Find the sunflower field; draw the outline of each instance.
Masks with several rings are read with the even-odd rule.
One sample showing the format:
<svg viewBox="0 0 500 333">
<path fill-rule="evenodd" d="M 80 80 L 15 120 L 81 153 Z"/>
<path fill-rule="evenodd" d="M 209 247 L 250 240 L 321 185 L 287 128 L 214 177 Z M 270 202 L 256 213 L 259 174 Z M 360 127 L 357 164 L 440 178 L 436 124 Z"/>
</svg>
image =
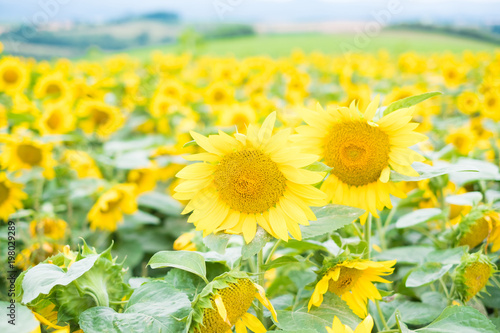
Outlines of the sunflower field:
<svg viewBox="0 0 500 333">
<path fill-rule="evenodd" d="M 145 61 L 121 54 L 98 60 L 74 60 L 40 61 L 0 54 L 0 324 L 0 333 L 70 332 L 219 333 L 237 332 L 333 333 L 437 333 L 500 333 L 500 167 L 500 52 L 476 52 L 424 54 L 409 52 L 397 55 L 386 52 L 331 55 L 316 52 L 307 54 L 298 50 L 283 58 L 256 56 L 240 58 L 154 51 Z"/>
</svg>

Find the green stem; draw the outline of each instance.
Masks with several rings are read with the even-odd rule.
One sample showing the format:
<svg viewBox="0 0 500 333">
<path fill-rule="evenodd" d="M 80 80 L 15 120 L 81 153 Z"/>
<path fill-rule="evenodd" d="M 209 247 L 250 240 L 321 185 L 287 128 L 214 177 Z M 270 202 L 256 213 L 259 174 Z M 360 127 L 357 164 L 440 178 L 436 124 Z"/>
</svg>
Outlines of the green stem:
<svg viewBox="0 0 500 333">
<path fill-rule="evenodd" d="M 357 223 L 352 223 L 352 225 L 354 229 L 355 233 L 356 233 L 360 240 L 364 240 L 363 235 L 361 231 L 356 224 Z"/>
<path fill-rule="evenodd" d="M 390 210 L 390 211 L 384 223 L 384 229 L 386 230 L 387 228 L 390 224 L 397 210 L 397 205 Z"/>
<path fill-rule="evenodd" d="M 264 263 L 263 260 L 263 251 L 262 249 L 258 252 L 257 257 L 257 283 L 261 286 L 263 287 L 264 283 L 264 274 L 265 272 L 262 267 Z M 258 305 L 256 313 L 259 320 L 262 324 L 264 318 L 263 313 L 263 307 L 262 303 L 258 302 Z"/>
<path fill-rule="evenodd" d="M 380 218 L 376 218 L 375 220 L 377 225 L 377 229 L 379 234 L 380 243 L 382 250 L 386 250 L 387 248 L 385 237 L 385 229 L 382 225 L 381 219 Z"/>
<path fill-rule="evenodd" d="M 367 252 L 365 257 L 366 259 L 370 259 L 371 253 L 371 232 L 372 216 L 369 212 L 367 220 L 364 226 L 364 234 L 365 240 L 367 244 Z"/>
<path fill-rule="evenodd" d="M 281 243 L 281 239 L 278 239 L 274 245 L 269 253 L 265 262 L 266 265 L 271 261 L 272 257 L 272 256 L 277 249 L 280 243 Z"/>
<path fill-rule="evenodd" d="M 449 298 L 450 300 L 450 294 L 447 287 L 442 278 L 439 278 L 439 281 L 448 300 Z"/>
<path fill-rule="evenodd" d="M 383 325 L 385 330 L 390 330 L 390 328 L 388 326 L 386 321 L 379 303 L 379 300 L 375 300 L 375 304 L 377 309 L 378 314 Z"/>
</svg>

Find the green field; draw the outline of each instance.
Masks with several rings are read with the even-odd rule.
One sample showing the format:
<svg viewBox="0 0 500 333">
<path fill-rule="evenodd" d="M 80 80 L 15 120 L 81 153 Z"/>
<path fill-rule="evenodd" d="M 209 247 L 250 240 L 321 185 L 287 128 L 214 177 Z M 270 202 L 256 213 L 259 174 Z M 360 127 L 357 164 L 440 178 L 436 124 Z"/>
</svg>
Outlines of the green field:
<svg viewBox="0 0 500 333">
<path fill-rule="evenodd" d="M 268 55 L 274 57 L 286 56 L 295 49 L 299 48 L 306 52 L 319 51 L 330 54 L 341 54 L 346 50 L 350 49 L 361 52 L 372 52 L 384 49 L 394 54 L 398 54 L 409 51 L 415 51 L 421 53 L 443 52 L 447 51 L 455 53 L 459 53 L 465 50 L 478 51 L 492 51 L 496 49 L 500 49 L 499 45 L 467 38 L 462 38 L 443 34 L 409 31 L 384 31 L 378 36 L 370 39 L 356 49 L 355 45 L 356 35 L 346 34 L 329 35 L 325 34 L 298 34 L 276 35 L 260 35 L 248 37 L 208 41 L 204 45 L 199 51 L 204 54 L 215 55 L 233 55 L 237 57 L 260 55 Z M 181 47 L 174 45 L 164 46 L 148 47 L 126 50 L 129 55 L 144 59 L 148 57 L 153 50 L 160 50 L 166 52 L 182 52 Z M 93 54 L 86 59 L 97 59 L 107 55 L 105 54 Z"/>
</svg>

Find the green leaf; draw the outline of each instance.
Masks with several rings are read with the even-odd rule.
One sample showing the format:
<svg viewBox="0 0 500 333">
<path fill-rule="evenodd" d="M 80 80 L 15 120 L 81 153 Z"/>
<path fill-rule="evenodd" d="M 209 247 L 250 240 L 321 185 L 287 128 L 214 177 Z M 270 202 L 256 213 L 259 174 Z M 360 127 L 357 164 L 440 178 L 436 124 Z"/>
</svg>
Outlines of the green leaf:
<svg viewBox="0 0 500 333">
<path fill-rule="evenodd" d="M 153 281 L 145 284 L 135 290 L 130 299 L 126 310 L 122 313 L 117 313 L 112 309 L 104 307 L 96 307 L 89 309 L 82 313 L 79 323 L 82 330 L 86 333 L 100 333 L 104 332 L 111 333 L 130 333 L 134 332 L 141 333 L 148 333 L 152 332 L 165 333 L 176 333 L 183 332 L 186 326 L 183 318 L 187 317 L 191 309 L 191 303 L 186 295 L 182 292 L 163 282 L 157 281 Z"/>
<path fill-rule="evenodd" d="M 333 168 L 330 167 L 323 163 L 317 161 L 310 165 L 306 167 L 304 167 L 304 169 L 312 171 L 321 172 L 330 172 Z"/>
<path fill-rule="evenodd" d="M 500 176 L 499 167 L 492 163 L 485 161 L 466 158 L 460 158 L 457 163 L 460 165 L 466 166 L 470 169 L 478 170 L 478 172 L 472 173 L 456 173 L 450 174 L 450 180 L 459 186 L 462 186 L 468 183 L 480 180 L 500 180 Z"/>
<path fill-rule="evenodd" d="M 478 311 L 468 306 L 452 306 L 446 308 L 439 317 L 426 327 L 418 330 L 419 333 L 458 333 L 456 332 L 465 333 L 498 333 L 498 332 L 494 324 L 487 318 Z"/>
<path fill-rule="evenodd" d="M 491 318 L 491 322 L 495 325 L 498 331 L 500 332 L 500 317 L 495 317 L 497 318 Z"/>
<path fill-rule="evenodd" d="M 427 164 L 419 162 L 414 162 L 411 167 L 421 175 L 417 177 L 408 176 L 400 174 L 394 171 L 391 171 L 390 179 L 395 182 L 404 181 L 417 181 L 432 178 L 443 175 L 448 174 L 452 175 L 477 174 L 478 172 L 477 168 L 474 166 L 462 164 L 457 164 L 453 165 L 448 163 L 441 163 L 441 166 L 431 166 Z"/>
<path fill-rule="evenodd" d="M 24 306 L 20 304 L 0 301 L 0 332 L 5 333 L 30 333 L 34 332 L 40 325 L 38 321 L 35 317 L 31 310 Z M 12 320 L 12 324 L 8 322 Z"/>
<path fill-rule="evenodd" d="M 374 253 L 374 257 L 379 260 L 392 260 L 396 259 L 398 264 L 416 264 L 423 263 L 427 255 L 435 249 L 429 246 L 407 246 L 405 247 L 397 247 L 384 251 L 380 253 Z"/>
<path fill-rule="evenodd" d="M 272 238 L 264 229 L 259 226 L 256 234 L 253 240 L 249 244 L 244 244 L 241 250 L 242 259 L 246 260 L 252 257 L 260 251 Z"/>
<path fill-rule="evenodd" d="M 201 278 L 196 275 L 181 269 L 171 269 L 168 273 L 164 280 L 168 284 L 176 289 L 181 291 L 186 294 L 192 298 L 195 294 L 199 294 L 206 284 Z"/>
<path fill-rule="evenodd" d="M 157 225 L 160 223 L 160 219 L 156 216 L 150 214 L 140 210 L 137 211 L 137 212 L 131 215 L 124 215 L 124 219 L 125 225 L 128 224 L 138 225 L 145 224 Z"/>
<path fill-rule="evenodd" d="M 396 228 L 400 229 L 415 226 L 433 219 L 439 217 L 442 213 L 441 209 L 435 208 L 427 208 L 425 209 L 421 209 L 414 211 L 399 218 L 396 223 Z"/>
<path fill-rule="evenodd" d="M 411 272 L 406 281 L 406 287 L 417 287 L 425 285 L 437 280 L 446 274 L 450 270 L 453 264 L 443 265 L 439 263 L 430 262 L 416 268 Z"/>
<path fill-rule="evenodd" d="M 207 283 L 206 274 L 206 269 L 205 260 L 202 255 L 194 252 L 186 251 L 160 251 L 153 255 L 148 264 L 151 268 L 155 269 L 157 268 L 172 267 L 184 270 L 190 272 L 199 276 Z"/>
<path fill-rule="evenodd" d="M 437 306 L 442 308 L 442 309 L 446 308 L 448 301 L 448 300 L 445 295 L 439 292 L 435 292 L 431 291 L 425 293 L 421 295 L 421 299 L 422 303 L 431 305 L 432 306 Z"/>
<path fill-rule="evenodd" d="M 167 195 L 157 192 L 149 192 L 142 195 L 138 198 L 138 204 L 141 206 L 154 209 L 162 213 L 169 215 L 175 216 L 179 215 L 182 211 L 182 207 L 180 203 L 174 199 Z"/>
<path fill-rule="evenodd" d="M 347 206 L 329 204 L 319 208 L 315 207 L 311 208 L 317 217 L 317 221 L 311 221 L 309 226 L 300 226 L 303 239 L 311 238 L 332 232 L 342 227 L 351 223 L 364 213 L 365 211 L 361 209 Z"/>
<path fill-rule="evenodd" d="M 442 309 L 440 307 L 422 303 L 410 301 L 401 296 L 397 296 L 396 299 L 388 303 L 380 302 L 380 304 L 386 316 L 388 326 L 391 327 L 397 324 L 395 316 L 397 310 L 400 312 L 402 320 L 406 323 L 412 325 L 424 325 L 429 323 L 438 316 Z"/>
<path fill-rule="evenodd" d="M 148 150 L 142 150 L 138 151 L 134 151 L 126 152 L 117 156 L 113 162 L 113 164 L 116 168 L 129 170 L 146 168 L 150 166 L 151 162 L 149 159 L 151 152 Z"/>
<path fill-rule="evenodd" d="M 485 194 L 488 203 L 493 203 L 499 200 L 500 200 L 500 191 L 494 190 L 487 190 Z"/>
<path fill-rule="evenodd" d="M 447 203 L 462 206 L 472 206 L 476 205 L 482 200 L 483 196 L 480 192 L 468 192 L 463 194 L 448 196 L 445 200 Z"/>
<path fill-rule="evenodd" d="M 360 320 L 347 305 L 347 304 L 334 294 L 328 292 L 324 297 L 323 304 L 319 307 L 312 307 L 308 313 L 307 308 L 307 304 L 308 300 L 302 303 L 300 307 L 294 311 L 277 311 L 277 315 L 279 322 L 275 323 L 277 327 L 284 330 L 299 331 L 308 330 L 315 330 L 319 332 L 325 332 L 325 327 L 328 326 L 331 328 L 334 316 L 337 316 L 343 324 L 347 325 L 354 329 L 359 324 Z"/>
<path fill-rule="evenodd" d="M 496 286 L 486 286 L 486 293 L 482 296 L 482 300 L 485 306 L 491 308 L 496 309 L 500 309 L 500 288 Z"/>
<path fill-rule="evenodd" d="M 77 279 L 92 268 L 95 263 L 100 256 L 98 255 L 93 255 L 78 261 L 74 262 L 66 272 L 61 268 L 55 265 L 49 264 L 40 264 L 30 269 L 25 275 L 22 283 L 23 295 L 22 302 L 26 304 L 32 301 L 41 294 L 49 294 L 53 287 L 58 285 L 65 286 Z"/>
<path fill-rule="evenodd" d="M 232 235 L 224 233 L 219 233 L 217 234 L 210 234 L 203 238 L 203 242 L 210 250 L 223 254 Z"/>
<path fill-rule="evenodd" d="M 426 256 L 425 261 L 428 262 L 432 262 L 444 264 L 459 264 L 463 255 L 467 252 L 469 246 L 462 246 L 456 248 L 441 250 L 436 250 L 431 252 Z"/>
<path fill-rule="evenodd" d="M 396 322 L 400 331 L 400 333 L 413 333 L 416 331 L 409 330 L 405 323 L 401 320 L 401 315 L 399 311 L 397 310 L 395 314 L 395 316 Z"/>
<path fill-rule="evenodd" d="M 398 100 L 392 103 L 385 109 L 384 114 L 385 115 L 389 114 L 394 111 L 404 108 L 407 108 L 415 105 L 435 96 L 443 94 L 440 92 L 429 92 L 422 94 L 413 96 Z"/>
<path fill-rule="evenodd" d="M 269 270 L 275 268 L 284 266 L 290 264 L 295 264 L 300 262 L 304 262 L 305 260 L 303 257 L 299 256 L 291 257 L 293 256 L 282 256 L 278 258 L 265 265 L 262 266 L 264 270 Z"/>
</svg>

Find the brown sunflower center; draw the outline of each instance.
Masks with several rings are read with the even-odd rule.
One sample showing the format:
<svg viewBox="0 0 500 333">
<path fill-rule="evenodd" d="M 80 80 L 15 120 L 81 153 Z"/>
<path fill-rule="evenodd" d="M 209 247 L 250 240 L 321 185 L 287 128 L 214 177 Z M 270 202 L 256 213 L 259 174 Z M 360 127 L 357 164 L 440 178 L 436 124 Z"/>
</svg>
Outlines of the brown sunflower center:
<svg viewBox="0 0 500 333">
<path fill-rule="evenodd" d="M 229 321 L 233 326 L 238 319 L 246 313 L 250 307 L 255 297 L 257 290 L 253 284 L 249 279 L 239 279 L 237 283 L 230 283 L 228 287 L 218 290 L 216 294 L 220 295 L 226 309 Z M 226 332 L 232 328 L 223 320 L 223 319 L 216 309 L 217 309 L 213 297 L 211 300 L 213 309 L 209 308 L 205 308 L 203 314 L 203 325 L 200 325 L 198 329 L 194 329 L 196 333 L 215 333 Z"/>
<path fill-rule="evenodd" d="M 470 249 L 474 248 L 484 240 L 488 236 L 489 230 L 489 225 L 486 219 L 482 218 L 476 221 L 470 226 L 469 231 L 463 234 L 459 241 L 460 246 L 464 245 L 468 245 Z"/>
<path fill-rule="evenodd" d="M 231 209 L 246 213 L 261 213 L 266 211 L 277 203 L 282 196 L 286 186 L 286 178 L 278 168 L 277 164 L 262 152 L 255 150 L 245 150 L 229 154 L 224 157 L 215 171 L 214 178 L 215 185 L 219 193 L 221 200 L 228 204 Z"/>
<path fill-rule="evenodd" d="M 5 185 L 4 183 L 0 183 L 0 205 L 1 205 L 5 202 L 6 202 L 9 197 L 10 192 L 10 188 Z"/>
<path fill-rule="evenodd" d="M 47 119 L 46 122 L 47 126 L 51 129 L 54 130 L 58 129 L 62 122 L 61 116 L 62 117 L 61 113 L 58 111 L 53 111 Z"/>
<path fill-rule="evenodd" d="M 43 157 L 41 149 L 30 144 L 22 144 L 17 147 L 17 154 L 20 160 L 24 163 L 28 164 L 32 166 L 38 165 L 42 162 Z"/>
<path fill-rule="evenodd" d="M 337 281 L 330 280 L 328 290 L 336 295 L 340 296 L 347 292 L 351 290 L 354 285 L 362 274 L 362 271 L 357 269 L 353 268 L 342 267 L 340 271 L 339 277 Z"/>
<path fill-rule="evenodd" d="M 8 68 L 10 69 L 5 70 L 3 74 L 3 81 L 7 83 L 8 84 L 12 84 L 16 83 L 19 79 L 19 72 L 14 69 Z"/>
<path fill-rule="evenodd" d="M 226 98 L 226 94 L 221 90 L 217 90 L 214 92 L 213 99 L 214 101 L 218 103 L 219 103 L 225 100 Z"/>
<path fill-rule="evenodd" d="M 114 210 L 118 209 L 123 197 L 123 194 L 120 193 L 118 197 L 114 199 L 110 200 L 107 201 L 107 209 L 103 209 L 103 208 L 100 209 L 101 213 L 105 214 L 111 212 L 116 211 Z"/>
<path fill-rule="evenodd" d="M 390 144 L 388 135 L 380 129 L 361 121 L 350 121 L 334 124 L 326 138 L 325 147 L 325 163 L 334 169 L 331 172 L 343 182 L 349 185 L 356 186 L 360 186 L 375 182 L 380 176 L 383 169 L 388 166 L 390 148 Z"/>
<path fill-rule="evenodd" d="M 92 111 L 92 118 L 95 124 L 98 125 L 103 125 L 107 123 L 109 121 L 110 117 L 109 113 L 105 111 L 98 108 L 94 108 Z"/>
<path fill-rule="evenodd" d="M 58 84 L 52 83 L 48 85 L 46 89 L 46 94 L 49 95 L 56 97 L 60 96 L 62 92 L 61 89 L 61 88 Z"/>
<path fill-rule="evenodd" d="M 465 283 L 467 287 L 467 297 L 466 301 L 470 300 L 473 297 L 481 290 L 485 287 L 491 274 L 491 270 L 490 266 L 486 263 L 480 262 L 473 262 L 467 266 L 465 270 L 464 277 Z"/>
<path fill-rule="evenodd" d="M 492 108 L 496 106 L 497 102 L 497 99 L 494 97 L 490 97 L 486 99 L 486 103 L 488 107 Z"/>
</svg>

